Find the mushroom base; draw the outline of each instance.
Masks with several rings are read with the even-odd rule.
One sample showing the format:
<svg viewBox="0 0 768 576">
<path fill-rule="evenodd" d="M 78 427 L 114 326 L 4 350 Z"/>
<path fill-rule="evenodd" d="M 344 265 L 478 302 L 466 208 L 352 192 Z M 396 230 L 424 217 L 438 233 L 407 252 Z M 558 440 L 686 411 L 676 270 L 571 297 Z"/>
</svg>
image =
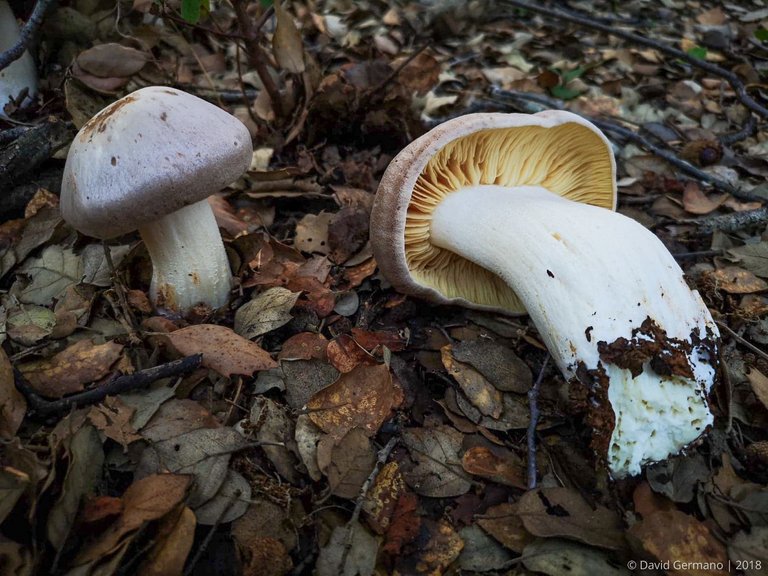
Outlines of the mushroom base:
<svg viewBox="0 0 768 576">
<path fill-rule="evenodd" d="M 591 373 L 594 399 L 607 404 L 614 416 L 599 419 L 612 430 L 594 430 L 604 440 L 599 448 L 615 477 L 639 473 L 642 464 L 668 457 L 696 439 L 713 420 L 706 400 L 715 377 L 717 329 L 698 293 L 690 290 L 679 267 L 660 240 L 639 223 L 609 210 L 567 200 L 541 187 L 525 186 L 510 188 L 488 185 L 461 189 L 448 195 L 434 211 L 429 234 L 433 243 L 479 265 L 501 278 L 520 298 L 566 380 Z"/>
<path fill-rule="evenodd" d="M 212 209 L 206 199 L 176 211 L 138 229 L 153 262 L 153 276 L 150 288 L 150 297 L 156 307 L 183 313 L 201 303 L 217 309 L 227 303 L 232 285 L 232 276 L 226 253 Z"/>
</svg>

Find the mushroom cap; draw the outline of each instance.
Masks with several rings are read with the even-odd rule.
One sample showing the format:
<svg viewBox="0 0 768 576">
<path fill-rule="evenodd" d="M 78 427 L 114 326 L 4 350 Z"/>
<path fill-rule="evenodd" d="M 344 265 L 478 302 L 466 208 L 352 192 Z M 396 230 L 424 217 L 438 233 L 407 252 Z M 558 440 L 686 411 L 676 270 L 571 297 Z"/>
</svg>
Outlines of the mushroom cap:
<svg viewBox="0 0 768 576">
<path fill-rule="evenodd" d="M 443 304 L 453 304 L 511 314 L 524 314 L 525 309 L 512 289 L 500 278 L 484 268 L 449 251 L 433 245 L 430 240 L 431 214 L 446 195 L 466 187 L 489 185 L 508 187 L 513 195 L 515 186 L 540 186 L 569 199 L 614 210 L 616 203 L 616 168 L 610 142 L 594 125 L 576 114 L 563 111 L 545 111 L 535 114 L 478 113 L 466 115 L 443 123 L 414 141 L 397 155 L 388 166 L 378 188 L 371 215 L 370 235 L 374 254 L 380 270 L 397 290 Z"/>
<path fill-rule="evenodd" d="M 85 234 L 102 239 L 122 235 L 205 198 L 239 178 L 249 167 L 252 155 L 252 141 L 248 130 L 238 119 L 211 103 L 173 88 L 155 86 L 144 88 L 129 94 L 100 111 L 81 128 L 70 147 L 63 175 L 61 195 L 61 212 L 66 221 Z"/>
</svg>

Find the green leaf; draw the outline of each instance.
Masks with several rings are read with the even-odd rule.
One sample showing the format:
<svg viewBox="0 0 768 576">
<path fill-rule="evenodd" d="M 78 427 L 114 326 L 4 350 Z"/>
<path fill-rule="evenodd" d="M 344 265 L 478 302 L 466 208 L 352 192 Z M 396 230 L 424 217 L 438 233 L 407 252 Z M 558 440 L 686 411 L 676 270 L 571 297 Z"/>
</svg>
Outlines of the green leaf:
<svg viewBox="0 0 768 576">
<path fill-rule="evenodd" d="M 701 60 L 705 60 L 707 53 L 707 48 L 699 46 L 695 46 L 687 51 L 687 54 L 692 57 Z"/>
<path fill-rule="evenodd" d="M 588 69 L 587 67 L 578 67 L 572 70 L 568 71 L 561 74 L 562 82 L 563 84 L 567 84 L 569 82 L 582 76 Z"/>
<path fill-rule="evenodd" d="M 557 85 L 550 89 L 551 94 L 555 97 L 562 100 L 569 100 L 577 97 L 581 92 L 581 91 L 561 85 Z"/>
<path fill-rule="evenodd" d="M 181 5 L 181 15 L 184 20 L 192 24 L 196 24 L 200 20 L 203 4 L 207 4 L 207 0 L 182 0 Z"/>
<path fill-rule="evenodd" d="M 762 42 L 764 42 L 768 41 L 768 29 L 767 29 L 763 27 L 759 27 L 754 31 L 754 35 L 756 39 Z"/>
</svg>

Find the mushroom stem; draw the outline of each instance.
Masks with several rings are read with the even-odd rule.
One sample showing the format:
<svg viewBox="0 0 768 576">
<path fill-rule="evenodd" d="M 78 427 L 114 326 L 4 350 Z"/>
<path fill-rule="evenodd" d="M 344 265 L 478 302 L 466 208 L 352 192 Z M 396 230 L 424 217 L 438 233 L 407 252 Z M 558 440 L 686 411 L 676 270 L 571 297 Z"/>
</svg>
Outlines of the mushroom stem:
<svg viewBox="0 0 768 576">
<path fill-rule="evenodd" d="M 27 92 L 19 104 L 23 106 L 28 104 L 32 101 L 32 97 L 37 93 L 37 75 L 35 63 L 29 52 L 25 51 L 19 59 L 14 61 L 5 68 L 0 70 L 0 117 L 5 117 L 4 107 L 8 104 L 10 100 L 18 98 L 26 88 Z M 8 2 L 4 0 L 0 0 L 0 53 L 14 46 L 20 37 L 19 27 Z"/>
<path fill-rule="evenodd" d="M 232 276 L 226 253 L 213 212 L 208 202 L 205 198 L 139 228 L 139 232 L 149 252 L 153 265 L 153 276 L 150 288 L 150 297 L 156 306 L 183 312 L 202 302 L 214 308 L 220 307 L 227 303 L 232 283 Z"/>
<path fill-rule="evenodd" d="M 690 290 L 672 256 L 654 234 L 633 220 L 606 209 L 574 202 L 537 186 L 520 186 L 511 191 L 501 186 L 483 185 L 461 189 L 446 196 L 434 210 L 430 233 L 432 242 L 488 269 L 504 280 L 519 296 L 560 370 L 569 381 L 575 378 L 587 385 L 593 404 L 609 404 L 613 411 L 599 417 L 615 422 L 610 437 L 599 438 L 611 472 L 616 477 L 639 473 L 643 463 L 664 459 L 698 438 L 713 421 L 706 398 L 715 378 L 713 351 L 718 331 L 698 293 Z"/>
</svg>

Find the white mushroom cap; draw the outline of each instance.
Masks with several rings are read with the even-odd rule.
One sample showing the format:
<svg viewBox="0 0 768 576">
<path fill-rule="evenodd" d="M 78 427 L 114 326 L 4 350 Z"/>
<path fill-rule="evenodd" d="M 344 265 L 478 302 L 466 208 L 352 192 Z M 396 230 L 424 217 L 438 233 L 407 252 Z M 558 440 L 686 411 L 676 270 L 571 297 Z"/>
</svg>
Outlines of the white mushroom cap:
<svg viewBox="0 0 768 576">
<path fill-rule="evenodd" d="M 240 121 L 220 108 L 192 95 L 167 87 L 147 87 L 127 95 L 101 111 L 83 126 L 72 143 L 65 166 L 61 196 L 61 214 L 71 225 L 85 234 L 98 238 L 110 238 L 124 234 L 203 199 L 238 179 L 250 166 L 253 145 L 248 130 Z"/>
<path fill-rule="evenodd" d="M 29 52 L 25 51 L 21 57 L 2 70 L 0 70 L 0 117 L 5 117 L 4 108 L 12 98 L 17 98 L 25 89 L 29 92 L 27 97 L 21 104 L 29 104 L 37 93 L 37 73 L 34 61 Z M 12 47 L 18 40 L 20 36 L 18 24 L 8 2 L 4 0 L 0 0 L 0 53 Z"/>
</svg>

